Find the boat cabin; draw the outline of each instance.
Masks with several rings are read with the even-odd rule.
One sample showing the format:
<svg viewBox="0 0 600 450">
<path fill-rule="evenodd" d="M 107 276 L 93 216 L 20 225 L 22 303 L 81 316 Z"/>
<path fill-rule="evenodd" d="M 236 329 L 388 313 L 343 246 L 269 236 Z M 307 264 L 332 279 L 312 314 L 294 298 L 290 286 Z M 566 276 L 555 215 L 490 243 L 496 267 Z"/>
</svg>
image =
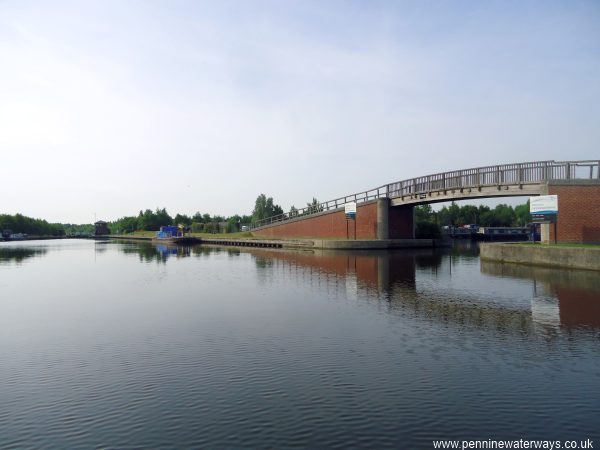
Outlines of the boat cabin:
<svg viewBox="0 0 600 450">
<path fill-rule="evenodd" d="M 183 234 L 177 226 L 173 226 L 169 225 L 170 226 L 161 226 L 159 231 L 157 232 L 156 233 L 156 238 L 161 239 L 166 239 L 183 236 Z"/>
</svg>

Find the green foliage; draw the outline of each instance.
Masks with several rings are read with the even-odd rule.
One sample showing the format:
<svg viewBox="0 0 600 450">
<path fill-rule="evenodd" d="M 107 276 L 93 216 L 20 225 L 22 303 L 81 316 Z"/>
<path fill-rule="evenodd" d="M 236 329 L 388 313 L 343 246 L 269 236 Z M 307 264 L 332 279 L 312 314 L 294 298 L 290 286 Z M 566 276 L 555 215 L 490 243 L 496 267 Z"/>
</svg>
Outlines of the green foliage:
<svg viewBox="0 0 600 450">
<path fill-rule="evenodd" d="M 194 233 L 199 233 L 203 232 L 203 230 L 204 224 L 202 223 L 197 222 L 193 222 L 191 226 L 191 231 Z"/>
<path fill-rule="evenodd" d="M 460 207 L 453 201 L 450 206 L 445 206 L 436 213 L 432 209 L 430 205 L 420 205 L 415 208 L 415 235 L 419 238 L 427 238 L 439 236 L 439 231 L 441 226 L 452 226 L 459 227 L 464 225 L 473 224 L 484 227 L 496 227 L 525 226 L 530 222 L 529 207 L 529 201 L 525 204 L 519 205 L 514 208 L 505 204 L 499 204 L 493 210 L 483 204 L 477 207 L 473 205 L 464 205 Z"/>
<path fill-rule="evenodd" d="M 121 234 L 130 233 L 139 229 L 138 222 L 138 218 L 133 216 L 126 216 L 108 224 L 111 234 Z"/>
<path fill-rule="evenodd" d="M 233 233 L 241 231 L 242 219 L 242 217 L 236 214 L 237 215 L 232 216 L 227 219 L 227 223 L 226 232 L 229 233 Z"/>
<path fill-rule="evenodd" d="M 461 221 L 459 217 L 461 208 L 453 201 L 449 207 L 444 206 L 437 214 L 438 219 L 438 223 L 443 226 L 459 226 L 460 222 Z"/>
<path fill-rule="evenodd" d="M 499 227 L 516 226 L 516 217 L 514 209 L 510 206 L 505 204 L 499 204 L 492 210 L 485 214 L 481 221 L 479 225 L 484 226 Z"/>
<path fill-rule="evenodd" d="M 310 214 L 323 211 L 323 206 L 321 206 L 319 201 L 314 197 L 313 196 L 312 202 L 308 203 L 307 204 L 307 213 Z"/>
<path fill-rule="evenodd" d="M 260 194 L 257 198 L 255 202 L 255 206 L 252 213 L 252 220 L 256 222 L 264 219 L 278 215 L 283 214 L 283 210 L 280 205 L 275 204 L 272 197 L 267 198 L 264 194 Z"/>
<path fill-rule="evenodd" d="M 173 221 L 174 225 L 181 225 L 190 226 L 193 222 L 192 218 L 184 214 L 179 214 L 179 213 L 174 217 Z"/>
<path fill-rule="evenodd" d="M 149 209 L 144 211 L 140 211 L 138 217 L 138 228 L 149 231 L 158 231 L 161 226 L 172 225 L 173 221 L 172 217 L 168 214 L 165 208 L 160 209 L 158 207 L 154 213 Z"/>
<path fill-rule="evenodd" d="M 430 204 L 426 204 L 422 205 L 415 206 L 415 219 L 417 223 L 419 222 L 430 221 L 435 222 L 436 220 L 435 212 L 433 210 Z"/>
<path fill-rule="evenodd" d="M 514 208 L 516 219 L 517 224 L 520 226 L 525 226 L 531 222 L 531 216 L 529 210 L 530 210 L 529 199 L 526 204 L 519 205 Z"/>
<path fill-rule="evenodd" d="M 219 231 L 219 226 L 218 222 L 212 222 L 204 224 L 202 233 L 203 232 L 206 233 L 218 233 Z"/>
<path fill-rule="evenodd" d="M 439 224 L 438 224 L 436 215 L 429 203 L 424 205 L 419 205 L 415 207 L 415 238 L 439 238 L 441 235 L 441 230 Z"/>
<path fill-rule="evenodd" d="M 50 223 L 42 219 L 36 219 L 25 216 L 21 214 L 10 215 L 6 214 L 0 214 L 0 232 L 3 230 L 10 230 L 14 233 L 22 233 L 30 235 L 47 236 L 62 236 L 66 233 L 63 224 Z"/>
</svg>

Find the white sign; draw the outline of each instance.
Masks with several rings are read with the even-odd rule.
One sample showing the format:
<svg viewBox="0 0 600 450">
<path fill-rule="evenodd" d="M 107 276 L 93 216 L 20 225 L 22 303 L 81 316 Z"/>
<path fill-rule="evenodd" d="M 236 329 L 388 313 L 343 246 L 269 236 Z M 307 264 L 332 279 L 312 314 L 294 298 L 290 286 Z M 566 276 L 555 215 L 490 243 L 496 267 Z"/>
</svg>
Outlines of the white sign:
<svg viewBox="0 0 600 450">
<path fill-rule="evenodd" d="M 356 215 L 356 205 L 355 201 L 350 203 L 346 203 L 345 206 L 345 210 L 346 218 L 351 219 L 355 219 Z"/>
<path fill-rule="evenodd" d="M 547 195 L 545 196 L 530 197 L 530 214 L 558 214 L 558 195 Z"/>
<path fill-rule="evenodd" d="M 352 214 L 350 213 L 356 214 L 356 203 L 354 202 L 350 202 L 352 203 L 346 203 L 345 206 L 345 214 Z"/>
</svg>

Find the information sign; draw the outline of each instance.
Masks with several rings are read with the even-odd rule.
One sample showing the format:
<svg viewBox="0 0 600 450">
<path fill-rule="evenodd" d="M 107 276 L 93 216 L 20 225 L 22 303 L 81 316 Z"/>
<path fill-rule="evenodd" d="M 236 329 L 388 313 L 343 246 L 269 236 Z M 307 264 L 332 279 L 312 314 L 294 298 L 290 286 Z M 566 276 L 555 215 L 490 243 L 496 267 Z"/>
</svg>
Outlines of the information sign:
<svg viewBox="0 0 600 450">
<path fill-rule="evenodd" d="M 530 197 L 530 211 L 532 223 L 556 223 L 556 218 L 558 211 L 558 195 L 546 195 L 542 196 Z"/>
<path fill-rule="evenodd" d="M 356 220 L 356 205 L 355 201 L 350 203 L 346 203 L 345 206 L 345 211 L 346 219 Z"/>
</svg>

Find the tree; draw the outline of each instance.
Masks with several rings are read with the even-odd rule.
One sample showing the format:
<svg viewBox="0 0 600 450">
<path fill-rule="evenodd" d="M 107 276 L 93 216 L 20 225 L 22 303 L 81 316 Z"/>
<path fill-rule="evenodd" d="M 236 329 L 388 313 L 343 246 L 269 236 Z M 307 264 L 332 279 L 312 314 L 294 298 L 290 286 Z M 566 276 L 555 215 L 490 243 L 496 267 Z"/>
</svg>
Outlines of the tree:
<svg viewBox="0 0 600 450">
<path fill-rule="evenodd" d="M 48 236 L 61 236 L 65 234 L 65 230 L 63 224 L 52 224 L 42 219 L 35 219 L 16 213 L 18 214 L 12 215 L 4 214 L 0 215 L 0 232 L 6 230 L 10 230 L 14 233 L 22 233 L 31 235 Z"/>
<path fill-rule="evenodd" d="M 430 204 L 426 204 L 422 205 L 415 206 L 415 218 L 416 222 L 435 221 L 437 220 L 435 213 L 432 208 Z"/>
<path fill-rule="evenodd" d="M 320 203 L 314 196 L 311 203 L 307 203 L 307 207 L 308 211 L 309 214 L 319 212 L 324 210 L 323 206 Z"/>
<path fill-rule="evenodd" d="M 252 213 L 252 218 L 254 222 L 259 221 L 271 217 L 278 215 L 283 214 L 283 210 L 280 205 L 275 205 L 272 197 L 267 198 L 265 194 L 260 194 L 257 198 L 255 202 L 255 206 Z"/>
<path fill-rule="evenodd" d="M 140 229 L 138 222 L 138 217 L 130 216 L 126 216 L 112 222 L 108 225 L 111 233 L 116 234 L 125 233 L 129 233 L 134 231 Z"/>
<path fill-rule="evenodd" d="M 470 224 L 477 224 L 479 217 L 479 211 L 477 207 L 473 205 L 463 205 L 460 209 L 458 214 L 457 221 L 457 225 L 460 226 Z"/>
<path fill-rule="evenodd" d="M 240 216 L 236 214 L 237 215 L 231 216 L 227 219 L 227 227 L 226 232 L 231 233 L 232 233 L 240 231 L 241 223 L 241 218 Z"/>
<path fill-rule="evenodd" d="M 179 225 L 181 224 L 186 226 L 190 226 L 193 222 L 192 218 L 184 214 L 180 214 L 178 213 L 173 220 L 174 225 Z"/>
<path fill-rule="evenodd" d="M 530 208 L 529 199 L 526 204 L 518 205 L 514 208 L 516 220 L 516 224 L 519 226 L 524 226 L 528 225 L 531 221 Z"/>
<path fill-rule="evenodd" d="M 138 217 L 138 228 L 149 231 L 158 231 L 161 226 L 169 225 L 173 224 L 173 220 L 167 212 L 165 208 L 159 209 L 158 207 L 154 213 L 149 208 L 144 211 L 140 211 Z"/>
<path fill-rule="evenodd" d="M 424 205 L 419 205 L 415 207 L 415 238 L 439 238 L 441 235 L 440 225 L 438 224 L 436 215 L 429 203 Z"/>
<path fill-rule="evenodd" d="M 460 211 L 460 207 L 453 201 L 449 207 L 444 206 L 438 213 L 439 223 L 442 225 L 457 226 L 459 221 Z"/>
<path fill-rule="evenodd" d="M 494 208 L 493 213 L 492 226 L 508 227 L 513 225 L 516 221 L 515 213 L 512 207 L 508 205 L 504 204 L 499 204 Z"/>
</svg>

